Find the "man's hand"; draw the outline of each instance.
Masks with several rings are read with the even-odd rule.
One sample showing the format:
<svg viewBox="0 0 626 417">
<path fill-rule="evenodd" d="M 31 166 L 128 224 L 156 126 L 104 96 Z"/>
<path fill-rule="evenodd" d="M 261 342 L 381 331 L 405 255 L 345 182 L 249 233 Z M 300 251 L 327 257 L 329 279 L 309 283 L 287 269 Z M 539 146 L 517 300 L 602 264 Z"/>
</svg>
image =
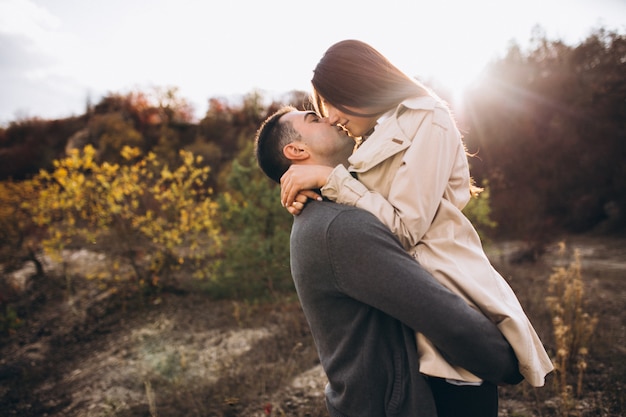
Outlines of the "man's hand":
<svg viewBox="0 0 626 417">
<path fill-rule="evenodd" d="M 290 167 L 281 178 L 281 204 L 288 209 L 293 206 L 298 194 L 302 194 L 309 198 L 321 199 L 320 195 L 312 191 L 323 187 L 326 183 L 328 177 L 334 168 L 322 165 L 291 165 Z M 304 204 L 306 199 L 304 201 L 298 200 L 297 202 Z"/>
</svg>

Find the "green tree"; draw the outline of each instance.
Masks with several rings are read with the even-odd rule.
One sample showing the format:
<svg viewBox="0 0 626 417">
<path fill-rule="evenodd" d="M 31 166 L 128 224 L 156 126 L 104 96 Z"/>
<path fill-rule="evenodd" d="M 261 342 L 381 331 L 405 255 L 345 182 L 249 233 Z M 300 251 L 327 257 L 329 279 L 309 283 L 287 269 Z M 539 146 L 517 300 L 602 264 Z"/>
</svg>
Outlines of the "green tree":
<svg viewBox="0 0 626 417">
<path fill-rule="evenodd" d="M 222 225 L 225 232 L 224 243 L 224 257 L 220 272 L 220 290 L 225 295 L 248 298 L 273 296 L 293 289 L 289 263 L 289 239 L 292 217 L 280 204 L 280 190 L 278 186 L 267 179 L 257 166 L 253 152 L 253 144 L 249 143 L 232 165 L 227 176 L 229 190 L 220 195 L 219 199 L 222 215 Z"/>
</svg>

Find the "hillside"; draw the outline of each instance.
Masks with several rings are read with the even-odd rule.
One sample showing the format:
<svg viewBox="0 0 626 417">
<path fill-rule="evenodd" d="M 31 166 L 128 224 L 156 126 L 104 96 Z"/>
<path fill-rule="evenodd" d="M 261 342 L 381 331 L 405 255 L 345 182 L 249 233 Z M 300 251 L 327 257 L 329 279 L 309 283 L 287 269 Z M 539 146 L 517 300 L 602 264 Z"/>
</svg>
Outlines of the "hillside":
<svg viewBox="0 0 626 417">
<path fill-rule="evenodd" d="M 1 338 L 0 359 L 0 415 L 30 417 L 47 415 L 52 417 L 105 416 L 135 417 L 202 416 L 326 416 L 323 398 L 324 376 L 297 300 L 285 299 L 273 303 L 255 304 L 226 300 L 216 301 L 191 288 L 142 300 L 127 299 L 99 289 L 85 280 L 46 279 L 27 283 L 22 299 L 13 305 L 23 318 L 23 325 L 12 335 Z M 626 239 L 575 236 L 567 239 L 568 248 L 580 250 L 589 312 L 597 314 L 600 320 L 594 335 L 582 398 L 577 399 L 569 416 L 623 416 L 626 361 L 625 301 Z M 490 248 L 490 256 L 518 294 L 549 350 L 554 347 L 544 300 L 546 281 L 554 266 L 563 261 L 550 249 L 538 262 L 514 264 L 508 262 L 521 246 L 515 242 L 502 242 Z M 501 416 L 558 416 L 560 401 L 554 390 L 552 375 L 544 388 L 535 390 L 523 385 L 501 389 Z M 98 258 L 84 251 L 76 254 L 67 270 L 70 274 L 90 270 Z M 19 284 L 20 274 L 13 275 Z"/>
</svg>

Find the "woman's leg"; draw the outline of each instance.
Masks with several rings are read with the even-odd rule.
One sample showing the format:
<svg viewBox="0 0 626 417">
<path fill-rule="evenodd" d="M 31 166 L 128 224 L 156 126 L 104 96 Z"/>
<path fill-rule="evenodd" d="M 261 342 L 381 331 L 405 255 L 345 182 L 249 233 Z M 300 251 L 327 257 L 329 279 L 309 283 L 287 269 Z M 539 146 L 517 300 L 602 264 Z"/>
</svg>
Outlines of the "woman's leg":
<svg viewBox="0 0 626 417">
<path fill-rule="evenodd" d="M 468 385 L 457 385 L 449 383 L 444 379 L 429 377 L 429 380 L 434 397 L 439 417 L 498 417 L 498 390 L 496 385 L 491 383 L 485 382 L 480 386 Z"/>
</svg>

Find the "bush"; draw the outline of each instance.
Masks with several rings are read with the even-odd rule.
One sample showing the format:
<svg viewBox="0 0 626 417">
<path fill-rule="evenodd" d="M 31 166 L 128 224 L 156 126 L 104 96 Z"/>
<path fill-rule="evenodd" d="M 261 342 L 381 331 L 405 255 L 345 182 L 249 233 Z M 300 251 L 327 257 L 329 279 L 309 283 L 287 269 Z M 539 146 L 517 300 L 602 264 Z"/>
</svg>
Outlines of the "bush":
<svg viewBox="0 0 626 417">
<path fill-rule="evenodd" d="M 210 198 L 211 190 L 203 187 L 209 173 L 209 167 L 198 168 L 199 159 L 188 152 L 180 151 L 180 166 L 171 170 L 152 154 L 142 157 L 136 148 L 124 147 L 121 155 L 127 161 L 125 165 L 95 162 L 95 149 L 88 145 L 83 151 L 73 150 L 67 158 L 55 161 L 53 172 L 42 171 L 32 180 L 39 198 L 27 205 L 36 224 L 47 228 L 43 246 L 48 253 L 62 260 L 65 249 L 74 245 L 104 253 L 110 262 L 110 268 L 96 276 L 103 284 L 119 286 L 131 283 L 135 289 L 147 285 L 154 288 L 171 281 L 175 273 L 184 267 L 198 277 L 213 276 L 213 257 L 221 251 L 220 230 L 216 221 L 217 204 Z"/>
<path fill-rule="evenodd" d="M 483 182 L 482 190 L 479 194 L 471 198 L 469 202 L 463 210 L 463 212 L 476 229 L 482 241 L 485 242 L 488 240 L 486 231 L 494 229 L 497 225 L 497 223 L 491 219 L 490 193 L 487 180 Z"/>
</svg>

